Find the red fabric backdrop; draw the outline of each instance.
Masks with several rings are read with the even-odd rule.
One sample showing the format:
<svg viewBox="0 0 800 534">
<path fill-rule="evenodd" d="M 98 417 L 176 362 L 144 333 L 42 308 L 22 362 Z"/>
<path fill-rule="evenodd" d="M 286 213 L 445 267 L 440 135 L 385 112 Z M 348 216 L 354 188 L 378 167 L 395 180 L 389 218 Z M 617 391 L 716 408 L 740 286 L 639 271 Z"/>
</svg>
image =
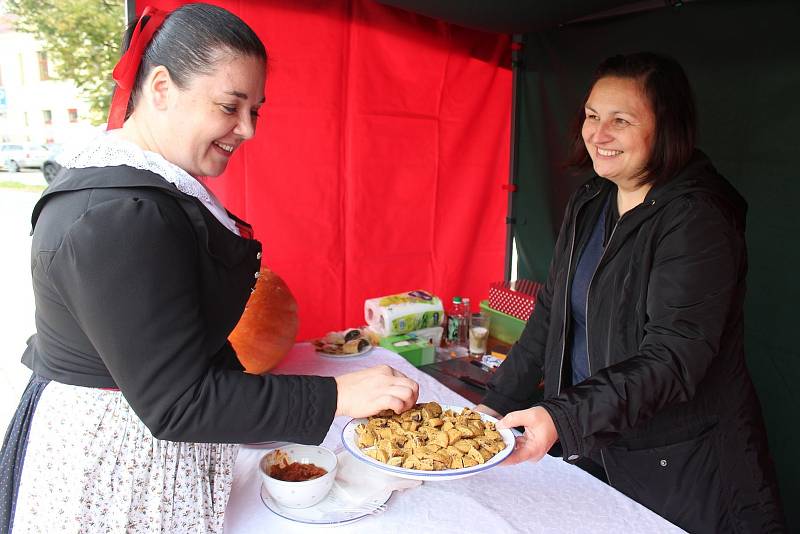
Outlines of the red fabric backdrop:
<svg viewBox="0 0 800 534">
<path fill-rule="evenodd" d="M 473 303 L 487 296 L 489 282 L 503 279 L 507 193 L 501 189 L 508 177 L 511 80 L 508 37 L 464 29 L 366 0 L 213 1 L 239 15 L 258 32 L 270 55 L 266 95 L 257 135 L 234 156 L 224 176 L 207 181 L 231 211 L 251 222 L 264 246 L 264 263 L 284 278 L 299 301 L 301 340 L 330 330 L 363 324 L 363 301 L 367 298 L 414 289 L 426 289 L 448 301 L 454 294 L 471 297 Z M 169 10 L 185 2 L 157 1 L 152 4 Z"/>
</svg>

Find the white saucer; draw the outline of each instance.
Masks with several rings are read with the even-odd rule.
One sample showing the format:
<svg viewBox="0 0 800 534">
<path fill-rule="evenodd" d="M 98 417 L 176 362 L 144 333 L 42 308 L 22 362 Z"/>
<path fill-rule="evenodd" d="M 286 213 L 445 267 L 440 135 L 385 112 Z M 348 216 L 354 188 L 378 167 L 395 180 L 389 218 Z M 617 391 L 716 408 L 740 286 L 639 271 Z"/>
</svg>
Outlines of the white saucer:
<svg viewBox="0 0 800 534">
<path fill-rule="evenodd" d="M 370 511 L 342 511 L 340 503 L 334 502 L 328 497 L 316 505 L 308 508 L 298 509 L 287 508 L 277 503 L 262 484 L 261 489 L 261 500 L 268 509 L 277 515 L 289 520 L 313 526 L 337 526 L 352 523 L 370 515 Z M 392 493 L 390 489 L 385 494 L 364 504 L 365 509 L 369 510 L 371 506 L 373 511 L 388 501 Z"/>
</svg>

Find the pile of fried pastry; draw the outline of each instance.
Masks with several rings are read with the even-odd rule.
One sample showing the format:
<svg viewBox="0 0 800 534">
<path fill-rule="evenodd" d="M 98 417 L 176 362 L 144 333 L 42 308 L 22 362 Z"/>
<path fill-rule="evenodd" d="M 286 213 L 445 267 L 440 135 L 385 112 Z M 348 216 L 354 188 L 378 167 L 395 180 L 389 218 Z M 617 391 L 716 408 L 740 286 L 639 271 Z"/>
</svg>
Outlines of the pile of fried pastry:
<svg viewBox="0 0 800 534">
<path fill-rule="evenodd" d="M 418 405 L 398 415 L 389 410 L 369 418 L 366 424 L 360 424 L 355 428 L 357 445 L 366 455 L 388 465 L 408 469 L 426 471 L 437 471 L 470 467 L 483 464 L 507 446 L 492 421 L 483 421 L 479 413 L 465 407 L 458 412 L 451 409 L 444 410 L 436 401 Z"/>
</svg>

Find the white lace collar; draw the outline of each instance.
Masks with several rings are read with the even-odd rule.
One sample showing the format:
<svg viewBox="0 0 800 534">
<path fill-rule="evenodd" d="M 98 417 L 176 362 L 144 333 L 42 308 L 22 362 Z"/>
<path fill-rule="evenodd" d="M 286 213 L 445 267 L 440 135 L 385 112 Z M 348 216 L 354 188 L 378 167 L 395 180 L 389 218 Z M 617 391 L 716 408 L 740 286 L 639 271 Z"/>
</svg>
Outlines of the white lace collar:
<svg viewBox="0 0 800 534">
<path fill-rule="evenodd" d="M 102 133 L 87 144 L 67 148 L 56 157 L 58 163 L 67 168 L 109 167 L 123 165 L 155 173 L 176 186 L 178 190 L 201 201 L 217 219 L 233 233 L 241 235 L 235 223 L 229 216 L 217 197 L 200 182 L 185 171 L 154 152 L 144 150 L 133 143 L 120 139 L 113 131 Z"/>
</svg>

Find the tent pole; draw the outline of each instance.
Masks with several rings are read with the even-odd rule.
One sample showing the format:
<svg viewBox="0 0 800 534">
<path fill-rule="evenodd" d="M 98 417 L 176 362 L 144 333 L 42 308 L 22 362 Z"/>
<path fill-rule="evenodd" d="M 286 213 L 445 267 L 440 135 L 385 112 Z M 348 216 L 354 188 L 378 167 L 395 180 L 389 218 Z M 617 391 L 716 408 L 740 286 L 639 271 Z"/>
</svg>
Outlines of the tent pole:
<svg viewBox="0 0 800 534">
<path fill-rule="evenodd" d="M 577 23 L 600 20 L 653 10 L 668 7 L 677 8 L 681 7 L 686 3 L 692 2 L 696 0 L 645 0 L 636 2 L 600 12 L 570 20 L 562 24 L 562 26 Z"/>
<path fill-rule="evenodd" d="M 507 187 L 508 193 L 508 205 L 506 221 L 506 242 L 504 268 L 504 280 L 511 280 L 514 239 L 514 227 L 516 220 L 514 210 L 514 196 L 517 186 L 517 165 L 519 142 L 517 131 L 517 120 L 518 100 L 520 93 L 518 86 L 520 82 L 519 70 L 522 66 L 524 34 L 512 34 L 512 41 L 511 63 L 512 71 L 512 86 L 510 132 L 510 148 L 509 175 Z"/>
</svg>

